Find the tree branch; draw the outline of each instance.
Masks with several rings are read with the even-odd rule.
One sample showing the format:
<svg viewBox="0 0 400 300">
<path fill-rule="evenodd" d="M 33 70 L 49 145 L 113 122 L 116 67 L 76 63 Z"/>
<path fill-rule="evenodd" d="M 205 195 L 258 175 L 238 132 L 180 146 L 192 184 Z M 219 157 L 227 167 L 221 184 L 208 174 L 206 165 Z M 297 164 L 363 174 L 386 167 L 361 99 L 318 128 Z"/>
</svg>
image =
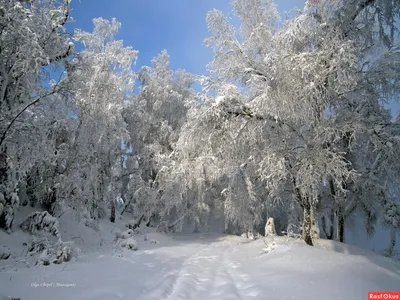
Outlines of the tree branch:
<svg viewBox="0 0 400 300">
<path fill-rule="evenodd" d="M 354 21 L 361 12 L 363 10 L 369 6 L 370 6 L 376 2 L 376 0 L 363 0 L 362 2 L 354 12 L 352 16 L 351 15 L 351 20 L 353 20 Z"/>
<path fill-rule="evenodd" d="M 59 91 L 57 89 L 53 89 L 52 91 L 36 99 L 24 107 L 11 121 L 6 128 L 2 135 L 0 139 L 0 147 L 1 147 L 6 138 L 8 132 L 12 126 L 22 113 L 23 113 L 30 107 L 38 103 L 38 102 L 46 97 L 47 97 L 54 94 Z"/>
<path fill-rule="evenodd" d="M 279 127 L 285 126 L 291 131 L 301 138 L 306 145 L 308 145 L 303 135 L 296 130 L 296 129 L 286 122 L 280 119 L 268 114 L 265 116 L 260 115 L 253 112 L 248 107 L 244 106 L 242 106 L 241 110 L 237 111 L 229 110 L 225 112 L 229 115 L 231 115 L 237 117 L 241 116 L 244 117 L 250 118 L 261 121 L 268 121 L 276 123 Z M 275 129 L 275 126 L 271 126 L 272 129 Z"/>
</svg>

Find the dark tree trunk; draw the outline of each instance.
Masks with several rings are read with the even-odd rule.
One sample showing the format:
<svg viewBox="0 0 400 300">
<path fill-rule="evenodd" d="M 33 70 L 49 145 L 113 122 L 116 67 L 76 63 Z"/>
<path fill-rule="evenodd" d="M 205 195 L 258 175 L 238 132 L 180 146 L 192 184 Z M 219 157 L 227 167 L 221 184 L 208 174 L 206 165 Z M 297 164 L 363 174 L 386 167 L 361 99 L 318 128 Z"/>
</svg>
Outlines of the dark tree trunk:
<svg viewBox="0 0 400 300">
<path fill-rule="evenodd" d="M 332 209 L 330 213 L 330 230 L 329 237 L 330 237 L 329 239 L 333 240 L 334 234 L 334 223 L 335 219 L 334 210 Z"/>
<path fill-rule="evenodd" d="M 334 212 L 332 209 L 329 216 L 329 222 L 330 222 L 329 226 L 329 230 L 328 232 L 326 220 L 327 219 L 326 216 L 322 216 L 321 220 L 322 222 L 322 228 L 328 240 L 333 240 L 334 234 Z"/>
<path fill-rule="evenodd" d="M 152 224 L 153 226 L 152 222 L 154 218 L 154 217 L 153 213 L 152 216 L 151 214 L 147 221 L 146 226 L 149 227 L 153 227 Z"/>
<path fill-rule="evenodd" d="M 115 223 L 116 211 L 115 204 L 115 200 L 112 200 L 111 203 L 111 212 L 110 221 L 113 223 Z"/>
<path fill-rule="evenodd" d="M 344 215 L 342 209 L 339 209 L 337 214 L 338 222 L 338 229 L 339 241 L 343 243 L 344 243 L 345 239 L 344 225 L 345 221 Z"/>
<path fill-rule="evenodd" d="M 130 204 L 131 200 L 131 198 L 126 202 L 125 203 L 125 199 L 123 199 L 125 204 L 123 210 L 121 212 L 121 217 Z"/>
<path fill-rule="evenodd" d="M 306 199 L 303 199 L 303 238 L 307 245 L 313 246 L 312 236 L 311 232 L 312 226 L 311 205 L 308 198 L 304 198 Z"/>
</svg>

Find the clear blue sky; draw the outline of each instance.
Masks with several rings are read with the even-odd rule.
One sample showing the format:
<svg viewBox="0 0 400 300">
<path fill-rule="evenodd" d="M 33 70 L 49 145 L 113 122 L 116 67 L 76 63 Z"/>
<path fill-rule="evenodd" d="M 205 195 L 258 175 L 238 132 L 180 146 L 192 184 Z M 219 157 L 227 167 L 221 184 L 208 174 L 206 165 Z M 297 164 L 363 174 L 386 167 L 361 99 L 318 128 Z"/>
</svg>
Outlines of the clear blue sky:
<svg viewBox="0 0 400 300">
<path fill-rule="evenodd" d="M 206 13 L 215 8 L 222 11 L 228 16 L 231 12 L 231 0 L 72 0 L 71 6 L 72 10 L 71 15 L 75 21 L 67 26 L 71 32 L 75 27 L 91 32 L 93 28 L 92 19 L 98 17 L 108 19 L 115 18 L 122 23 L 122 27 L 117 38 L 124 41 L 125 46 L 130 46 L 139 51 L 138 67 L 151 64 L 151 60 L 165 48 L 171 57 L 171 66 L 172 70 L 183 69 L 196 74 L 206 74 L 206 66 L 212 59 L 212 50 L 207 48 L 203 44 L 203 40 L 209 36 L 206 21 Z M 295 8 L 303 8 L 305 0 L 277 0 L 278 9 L 282 14 Z"/>
</svg>

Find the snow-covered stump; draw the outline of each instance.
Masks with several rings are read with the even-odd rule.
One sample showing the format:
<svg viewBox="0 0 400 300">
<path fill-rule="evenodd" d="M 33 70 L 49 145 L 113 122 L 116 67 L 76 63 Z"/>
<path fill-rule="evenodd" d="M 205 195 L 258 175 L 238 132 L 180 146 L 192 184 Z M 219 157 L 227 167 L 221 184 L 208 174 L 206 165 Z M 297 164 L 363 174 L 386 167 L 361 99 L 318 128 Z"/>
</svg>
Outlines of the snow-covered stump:
<svg viewBox="0 0 400 300">
<path fill-rule="evenodd" d="M 255 236 L 253 231 L 248 231 L 247 234 L 247 238 L 250 240 L 255 240 Z"/>
<path fill-rule="evenodd" d="M 276 232 L 274 220 L 271 216 L 267 221 L 265 227 L 265 236 L 263 239 L 264 245 L 265 245 L 261 252 L 261 254 L 269 253 L 270 252 L 275 249 L 276 244 L 275 240 Z"/>
<path fill-rule="evenodd" d="M 276 231 L 275 227 L 274 220 L 271 216 L 267 221 L 265 227 L 265 236 L 276 236 Z"/>
</svg>

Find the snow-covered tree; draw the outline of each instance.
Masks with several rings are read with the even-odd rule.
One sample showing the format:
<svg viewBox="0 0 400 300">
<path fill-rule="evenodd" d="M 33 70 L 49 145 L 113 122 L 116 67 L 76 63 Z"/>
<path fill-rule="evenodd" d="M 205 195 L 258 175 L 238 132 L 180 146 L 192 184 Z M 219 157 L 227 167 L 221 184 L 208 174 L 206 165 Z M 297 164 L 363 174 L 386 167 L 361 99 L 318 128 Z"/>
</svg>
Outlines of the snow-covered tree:
<svg viewBox="0 0 400 300">
<path fill-rule="evenodd" d="M 390 241 L 389 246 L 387 250 L 387 254 L 388 256 L 392 256 L 396 242 L 396 235 L 400 228 L 400 205 L 397 203 L 393 201 L 388 203 L 384 206 L 383 213 L 383 225 L 390 230 Z"/>
<path fill-rule="evenodd" d="M 165 50 L 152 61 L 154 67 L 143 67 L 138 74 L 140 85 L 139 94 L 128 102 L 124 111 L 124 117 L 128 125 L 129 137 L 125 146 L 132 149 L 128 156 L 128 162 L 132 161 L 137 165 L 132 172 L 129 184 L 129 189 L 126 193 L 134 207 L 137 217 L 144 213 L 147 221 L 153 216 L 160 220 L 169 215 L 168 209 L 165 209 L 164 199 L 169 197 L 165 191 L 158 186 L 160 178 L 171 160 L 182 126 L 186 120 L 187 110 L 187 104 L 195 99 L 195 94 L 191 87 L 194 81 L 194 76 L 183 70 L 174 71 L 170 70 L 170 58 Z"/>
<path fill-rule="evenodd" d="M 48 112 L 40 106 L 52 96 L 61 94 L 63 90 L 60 80 L 52 80 L 49 85 L 42 83 L 49 80 L 49 74 L 73 52 L 73 46 L 66 34 L 65 25 L 69 18 L 69 0 L 64 2 L 35 0 L 31 1 L 11 1 L 5 0 L 0 2 L 0 42 L 1 46 L 0 55 L 0 149 L 2 164 L 5 168 L 2 172 L 0 183 L 0 193 L 4 199 L 5 210 L 0 214 L 0 218 L 7 221 L 1 226 L 10 229 L 15 208 L 20 204 L 17 200 L 18 184 L 32 165 L 43 159 L 49 154 L 48 139 L 45 135 L 51 131 L 49 122 L 43 122 L 42 116 Z"/>
<path fill-rule="evenodd" d="M 390 113 L 384 108 L 384 104 L 390 101 L 393 97 L 397 98 L 399 90 L 399 75 L 398 62 L 400 58 L 395 34 L 398 30 L 395 20 L 399 15 L 399 4 L 395 1 L 347 1 L 343 3 L 323 1 L 309 1 L 307 5 L 309 10 L 327 30 L 335 30 L 355 43 L 358 53 L 358 67 L 360 75 L 355 89 L 343 97 L 335 106 L 336 123 L 351 123 L 358 127 L 356 136 L 348 132 L 337 144 L 338 148 L 345 153 L 345 158 L 351 163 L 352 167 L 359 175 L 356 180 L 344 183 L 346 194 L 338 195 L 332 186 L 331 193 L 334 197 L 335 208 L 338 221 L 338 239 L 344 241 L 344 222 L 354 211 L 359 210 L 365 215 L 367 231 L 373 234 L 374 226 L 382 207 L 388 200 L 388 182 L 398 181 L 399 166 L 398 162 L 400 157 L 398 139 L 400 133 L 398 124 L 392 123 Z"/>
<path fill-rule="evenodd" d="M 386 31 L 396 25 L 386 20 L 387 28 L 380 23 L 380 14 L 373 11 L 378 26 L 371 26 L 367 34 L 358 33 L 357 27 L 375 19 L 362 19 L 371 10 L 377 10 L 384 1 L 338 1 L 333 3 L 315 1 L 307 3 L 305 12 L 279 30 L 277 26 L 278 14 L 271 0 L 238 0 L 233 2 L 235 13 L 241 23 L 238 32 L 221 12 L 214 10 L 208 14 L 207 19 L 212 36 L 205 43 L 214 49 L 214 59 L 210 65 L 208 88 L 218 93 L 215 103 L 202 105 L 182 132 L 182 156 L 191 162 L 207 159 L 209 174 L 219 174 L 214 179 L 224 176 L 232 177 L 243 165 L 255 167 L 249 169 L 247 185 L 248 194 L 235 203 L 237 210 L 232 210 L 232 201 L 224 202 L 229 205 L 228 211 L 236 211 L 234 218 L 238 220 L 243 219 L 246 209 L 240 209 L 241 201 L 245 201 L 247 210 L 253 207 L 254 195 L 252 191 L 258 179 L 264 182 L 266 198 L 261 201 L 296 201 L 303 209 L 303 235 L 306 242 L 312 245 L 312 238 L 318 235 L 318 217 L 321 209 L 332 207 L 341 231 L 344 225 L 343 207 L 351 204 L 347 195 L 357 193 L 357 187 L 370 185 L 378 193 L 382 186 L 379 181 L 367 179 L 371 172 L 363 173 L 352 158 L 356 155 L 356 148 L 363 150 L 362 157 L 371 161 L 372 167 L 377 167 L 375 162 L 398 170 L 398 164 L 394 163 L 397 135 L 388 133 L 394 125 L 387 121 L 387 114 L 379 100 L 382 93 L 396 92 L 396 84 L 391 84 L 397 77 L 394 67 L 386 69 L 378 68 L 387 58 L 378 59 L 366 72 L 364 66 L 369 45 L 367 39 L 371 38 L 384 47 L 388 45 Z M 363 147 L 363 143 L 368 141 L 375 146 L 383 143 L 381 155 L 374 147 Z M 357 198 L 355 202 L 365 208 L 372 202 Z M 378 74 L 379 69 L 381 83 L 370 83 L 371 77 Z M 376 137 L 376 126 L 386 130 Z M 394 52 L 389 50 L 391 59 L 398 59 Z M 374 196 L 373 201 L 379 206 L 382 202 Z M 199 178 L 193 171 L 190 178 Z M 328 197 L 324 195 L 323 190 L 328 190 Z M 382 25 L 382 30 L 375 32 Z M 349 212 L 354 211 L 350 205 Z"/>
<path fill-rule="evenodd" d="M 126 125 L 122 116 L 122 111 L 126 98 L 133 92 L 135 76 L 131 69 L 133 63 L 137 58 L 138 52 L 129 47 L 124 47 L 122 41 L 114 40 L 121 25 L 114 19 L 110 21 L 99 18 L 94 20 L 94 33 L 89 33 L 77 30 L 74 37 L 76 41 L 85 44 L 85 49 L 67 66 L 68 76 L 68 87 L 76 105 L 76 113 L 69 118 L 76 124 L 72 136 L 67 146 L 67 156 L 59 173 L 58 184 L 58 197 L 73 207 L 85 207 L 94 219 L 104 215 L 101 212 L 107 203 L 113 203 L 119 193 L 120 185 L 118 179 L 121 173 L 122 162 L 121 144 L 127 136 Z"/>
</svg>

